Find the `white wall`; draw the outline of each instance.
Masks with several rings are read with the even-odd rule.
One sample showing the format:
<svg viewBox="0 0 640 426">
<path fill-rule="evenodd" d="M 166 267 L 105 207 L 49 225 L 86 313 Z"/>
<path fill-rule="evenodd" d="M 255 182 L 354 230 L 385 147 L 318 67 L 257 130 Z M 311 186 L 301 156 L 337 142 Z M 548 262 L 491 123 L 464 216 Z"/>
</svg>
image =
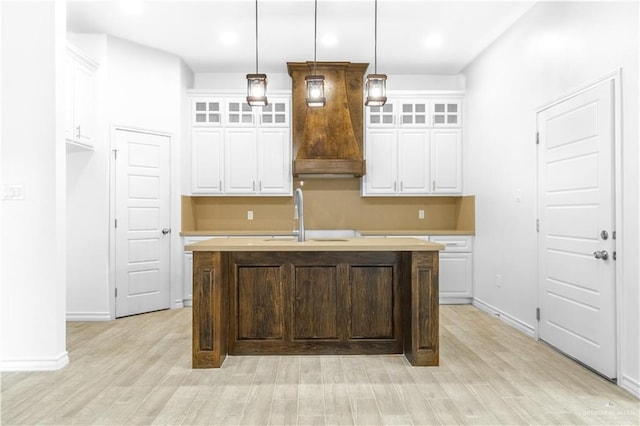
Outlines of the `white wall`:
<svg viewBox="0 0 640 426">
<path fill-rule="evenodd" d="M 64 2 L 3 2 L 1 18 L 1 73 L 2 133 L 1 137 L 2 185 L 24 185 L 24 199 L 19 201 L 2 201 L 1 243 L 2 249 L 0 331 L 0 369 L 5 370 L 32 370 L 61 368 L 69 362 L 66 350 L 65 307 L 66 224 L 65 179 L 64 98 L 64 60 L 66 11 Z"/>
<path fill-rule="evenodd" d="M 182 306 L 181 266 L 182 247 L 178 232 L 180 228 L 180 203 L 182 144 L 183 139 L 182 114 L 186 96 L 186 89 L 192 85 L 193 74 L 177 56 L 106 35 L 84 34 L 68 34 L 69 40 L 99 63 L 97 113 L 99 119 L 95 151 L 73 153 L 68 156 L 68 170 L 69 218 L 68 301 L 67 318 L 71 320 L 104 320 L 113 318 L 115 311 L 113 272 L 109 270 L 110 246 L 110 235 L 112 231 L 113 215 L 110 211 L 110 176 L 112 165 L 112 140 L 116 126 L 160 132 L 171 135 L 171 175 L 171 197 L 172 235 L 171 290 L 171 307 Z"/>
<path fill-rule="evenodd" d="M 466 69 L 465 168 L 464 184 L 465 192 L 476 195 L 476 235 L 474 255 L 474 294 L 478 305 L 500 312 L 519 327 L 532 332 L 536 326 L 535 309 L 537 305 L 536 258 L 537 235 L 535 231 L 536 205 L 536 150 L 535 146 L 536 110 L 545 104 L 622 68 L 623 92 L 622 166 L 623 186 L 618 195 L 622 200 L 622 223 L 618 225 L 618 260 L 623 264 L 621 305 L 620 385 L 640 396 L 639 266 L 638 179 L 638 49 L 638 3 L 588 2 L 540 2 Z M 502 286 L 497 286 L 496 275 L 502 276 Z M 521 190 L 521 202 L 516 201 L 517 192 Z"/>
<path fill-rule="evenodd" d="M 67 34 L 68 40 L 88 56 L 100 65 L 95 74 L 96 86 L 94 150 L 69 152 L 67 159 L 67 320 L 107 320 L 111 318 L 108 268 L 109 250 L 109 173 L 110 147 L 108 117 L 106 110 L 108 103 L 107 80 L 108 72 L 106 35 Z"/>
</svg>

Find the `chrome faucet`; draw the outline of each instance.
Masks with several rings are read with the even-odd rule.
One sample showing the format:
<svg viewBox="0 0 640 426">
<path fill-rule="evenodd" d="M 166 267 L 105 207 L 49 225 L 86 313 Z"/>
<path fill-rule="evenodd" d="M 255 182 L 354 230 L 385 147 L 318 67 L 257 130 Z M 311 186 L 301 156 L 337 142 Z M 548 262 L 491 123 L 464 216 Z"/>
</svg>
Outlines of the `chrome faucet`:
<svg viewBox="0 0 640 426">
<path fill-rule="evenodd" d="M 298 219 L 298 231 L 294 230 L 294 235 L 297 235 L 298 239 L 298 242 L 305 242 L 304 212 L 304 199 L 303 194 L 301 188 L 296 188 L 294 196 L 294 219 Z"/>
</svg>

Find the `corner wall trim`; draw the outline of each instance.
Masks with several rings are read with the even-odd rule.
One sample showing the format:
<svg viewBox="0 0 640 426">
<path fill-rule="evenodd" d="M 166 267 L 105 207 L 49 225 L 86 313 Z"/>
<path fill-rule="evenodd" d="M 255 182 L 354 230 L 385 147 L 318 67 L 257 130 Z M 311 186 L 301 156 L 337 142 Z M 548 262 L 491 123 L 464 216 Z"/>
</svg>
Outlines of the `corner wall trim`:
<svg viewBox="0 0 640 426">
<path fill-rule="evenodd" d="M 492 315 L 497 317 L 509 325 L 519 330 L 532 337 L 535 337 L 535 328 L 508 314 L 491 305 L 476 298 L 474 298 L 472 302 L 473 306 Z"/>
<path fill-rule="evenodd" d="M 52 359 L 40 358 L 5 360 L 0 361 L 0 371 L 53 371 L 62 369 L 69 364 L 68 352 L 66 351 L 57 357 Z"/>
</svg>

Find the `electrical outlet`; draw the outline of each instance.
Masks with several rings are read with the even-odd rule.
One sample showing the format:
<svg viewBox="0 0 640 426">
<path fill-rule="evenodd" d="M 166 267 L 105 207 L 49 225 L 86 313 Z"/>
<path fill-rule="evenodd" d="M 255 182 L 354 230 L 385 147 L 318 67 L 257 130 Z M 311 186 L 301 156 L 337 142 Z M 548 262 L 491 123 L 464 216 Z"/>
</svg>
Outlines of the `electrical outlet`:
<svg viewBox="0 0 640 426">
<path fill-rule="evenodd" d="M 501 288 L 502 286 L 503 280 L 502 282 L 502 277 L 500 274 L 496 274 L 495 277 L 494 281 L 496 288 Z"/>
<path fill-rule="evenodd" d="M 425 215 L 424 212 L 425 211 L 421 209 L 419 210 L 418 211 L 418 218 L 420 219 L 424 219 Z"/>
<path fill-rule="evenodd" d="M 253 220 L 253 211 L 249 210 L 248 212 L 247 210 L 247 219 L 249 220 Z"/>
</svg>

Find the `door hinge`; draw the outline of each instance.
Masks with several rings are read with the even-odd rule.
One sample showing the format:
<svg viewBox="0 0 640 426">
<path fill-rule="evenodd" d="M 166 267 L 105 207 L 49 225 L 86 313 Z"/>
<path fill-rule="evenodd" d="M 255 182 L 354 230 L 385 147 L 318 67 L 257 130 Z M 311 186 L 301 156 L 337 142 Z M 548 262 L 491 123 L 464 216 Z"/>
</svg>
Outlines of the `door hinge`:
<svg viewBox="0 0 640 426">
<path fill-rule="evenodd" d="M 539 145 L 539 132 L 536 132 L 536 145 Z"/>
<path fill-rule="evenodd" d="M 615 240 L 616 238 L 616 231 L 613 231 L 612 234 L 612 239 Z"/>
<path fill-rule="evenodd" d="M 114 219 L 114 227 L 117 228 L 118 224 L 118 219 L 116 219 L 118 218 Z"/>
<path fill-rule="evenodd" d="M 536 232 L 540 233 L 538 232 L 540 232 L 540 223 L 539 219 L 536 219 Z"/>
<path fill-rule="evenodd" d="M 536 320 L 539 321 L 540 321 L 540 308 L 538 308 L 540 307 L 536 308 Z"/>
</svg>

